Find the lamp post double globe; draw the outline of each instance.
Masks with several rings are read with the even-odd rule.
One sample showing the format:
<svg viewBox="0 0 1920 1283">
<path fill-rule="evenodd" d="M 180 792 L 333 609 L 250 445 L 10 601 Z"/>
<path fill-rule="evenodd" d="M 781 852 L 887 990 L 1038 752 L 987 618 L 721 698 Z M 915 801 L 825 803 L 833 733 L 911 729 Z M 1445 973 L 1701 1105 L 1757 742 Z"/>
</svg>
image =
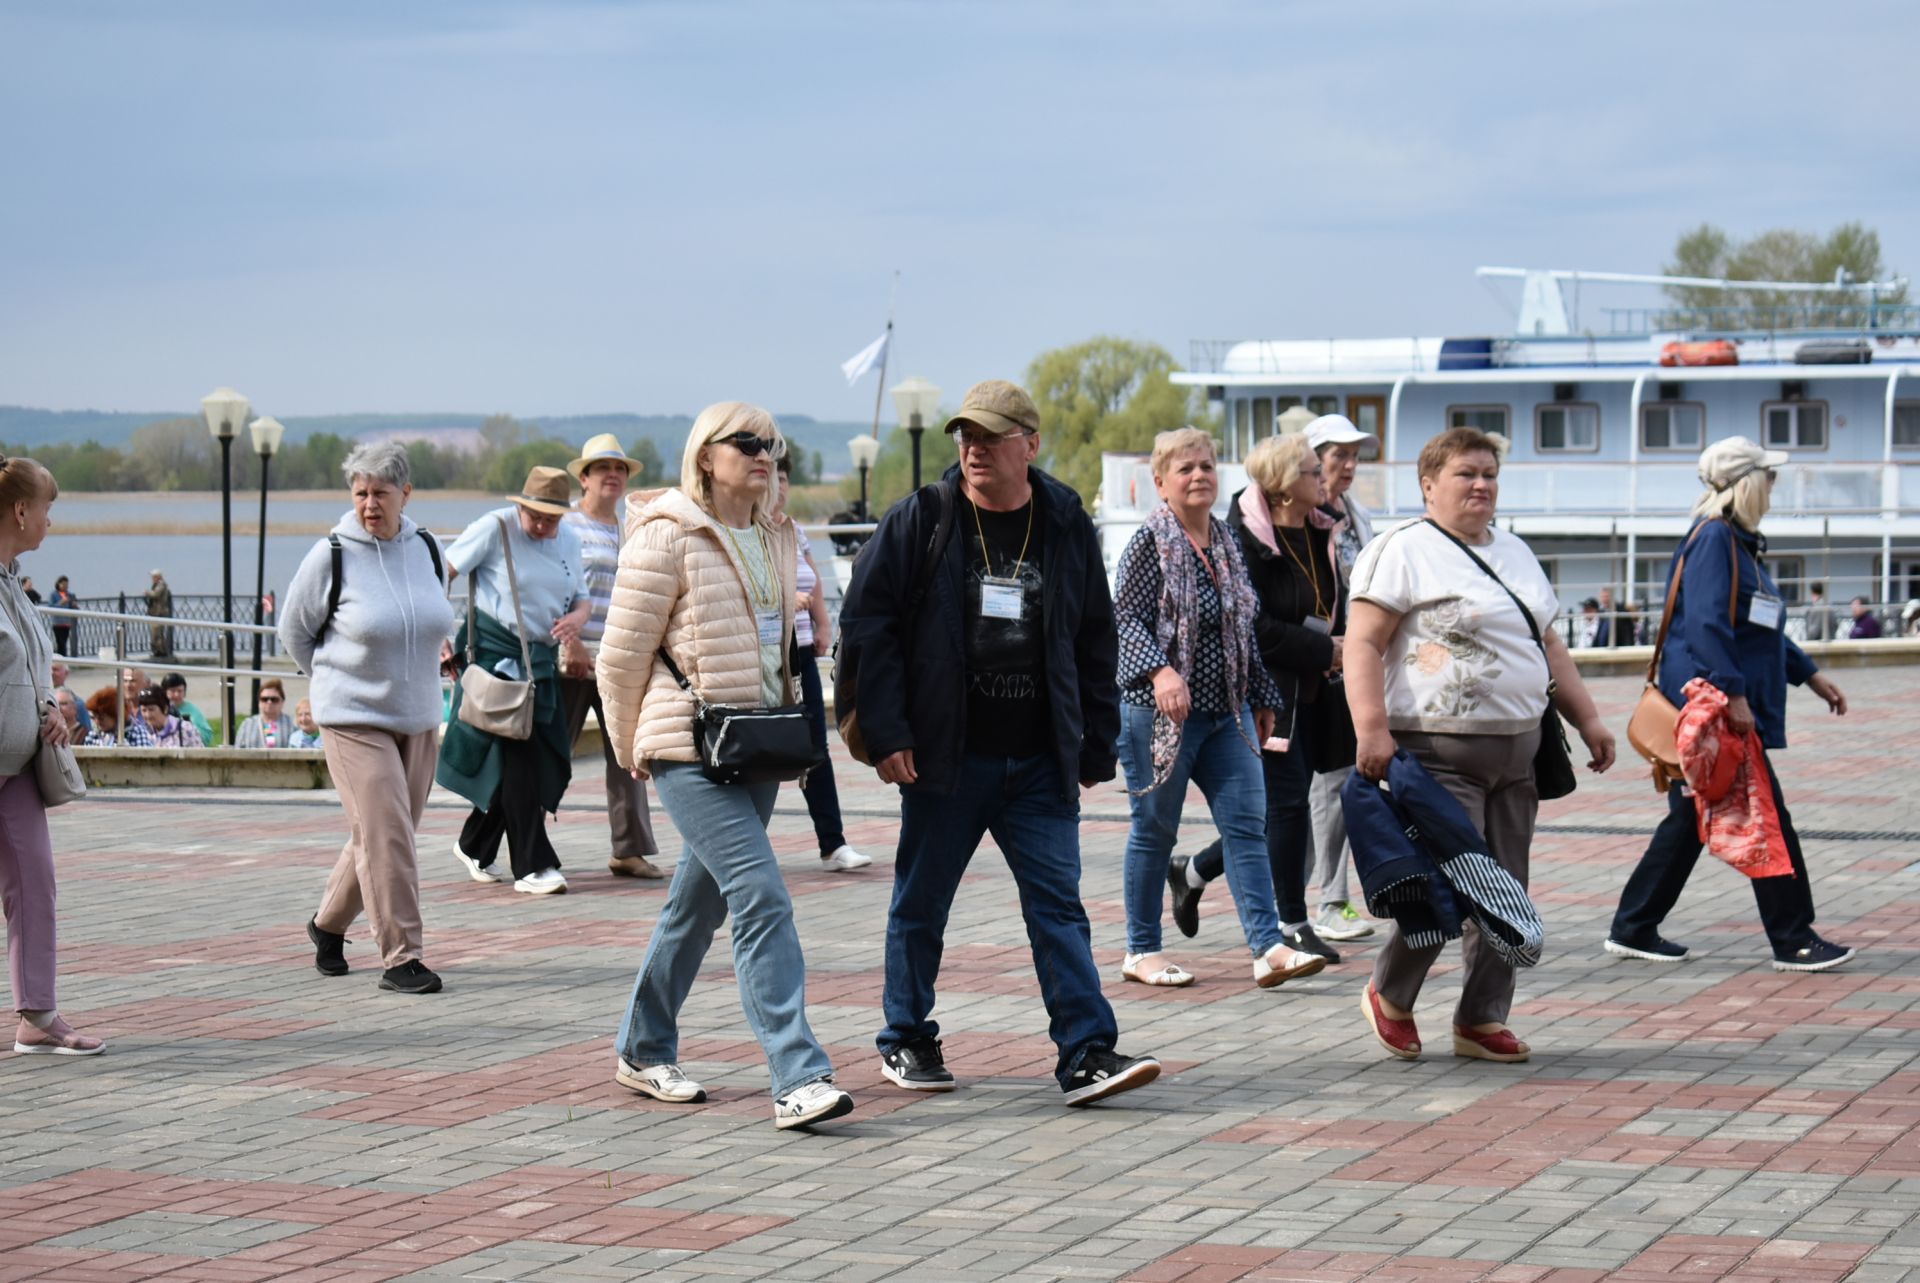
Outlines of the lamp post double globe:
<svg viewBox="0 0 1920 1283">
<path fill-rule="evenodd" d="M 209 430 L 220 444 L 221 454 L 223 583 L 223 623 L 233 624 L 232 593 L 232 499 L 231 450 L 233 439 L 250 415 L 251 404 L 245 396 L 228 387 L 222 387 L 204 397 L 201 402 Z M 223 736 L 227 744 L 232 744 L 235 730 L 233 681 L 230 674 L 223 674 L 220 680 L 222 696 Z M 221 667 L 232 670 L 234 663 L 232 631 L 230 627 L 222 631 Z"/>
<path fill-rule="evenodd" d="M 856 510 L 857 520 L 863 523 L 872 520 L 869 505 L 869 484 L 870 474 L 881 450 L 881 444 L 875 436 L 862 434 L 852 438 L 848 443 L 848 450 L 859 477 L 860 487 L 859 500 Z"/>
<path fill-rule="evenodd" d="M 924 378 L 916 375 L 904 379 L 890 390 L 895 402 L 899 423 L 910 433 L 912 456 L 912 486 L 916 491 L 922 485 L 922 437 L 928 423 L 932 421 L 938 411 L 940 388 Z"/>
<path fill-rule="evenodd" d="M 250 432 L 255 450 L 261 461 L 257 572 L 253 622 L 257 625 L 265 624 L 264 611 L 265 587 L 264 569 L 267 533 L 268 471 L 271 458 L 281 443 L 284 433 L 283 424 L 271 417 L 260 417 L 251 423 Z M 261 682 L 263 634 L 255 631 L 253 638 L 252 668 L 256 676 L 252 679 L 251 712 L 258 714 Z"/>
</svg>

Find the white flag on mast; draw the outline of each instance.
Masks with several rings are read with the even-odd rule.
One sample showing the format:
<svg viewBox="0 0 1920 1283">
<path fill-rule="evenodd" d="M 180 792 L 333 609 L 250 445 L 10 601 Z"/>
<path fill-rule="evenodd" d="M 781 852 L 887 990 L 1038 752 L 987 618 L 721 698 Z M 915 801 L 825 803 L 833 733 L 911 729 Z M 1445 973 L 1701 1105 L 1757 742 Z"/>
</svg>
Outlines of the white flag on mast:
<svg viewBox="0 0 1920 1283">
<path fill-rule="evenodd" d="M 841 367 L 850 386 L 855 383 L 879 362 L 888 344 L 890 334 L 884 333 L 852 358 L 842 363 Z"/>
</svg>

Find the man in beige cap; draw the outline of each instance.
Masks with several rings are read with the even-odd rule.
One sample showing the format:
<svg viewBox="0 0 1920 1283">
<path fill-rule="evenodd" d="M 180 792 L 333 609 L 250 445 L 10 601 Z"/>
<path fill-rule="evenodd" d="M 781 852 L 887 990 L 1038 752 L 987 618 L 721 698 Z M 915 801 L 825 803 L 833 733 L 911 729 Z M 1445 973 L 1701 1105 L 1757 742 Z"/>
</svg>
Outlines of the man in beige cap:
<svg viewBox="0 0 1920 1283">
<path fill-rule="evenodd" d="M 576 641 L 561 647 L 561 688 L 570 743 L 577 747 L 587 711 L 591 708 L 600 727 L 605 724 L 594 667 L 613 590 L 622 538 L 623 500 L 630 480 L 643 470 L 640 462 L 627 456 L 614 434 L 593 436 L 566 469 L 583 487 L 578 505 L 563 518 L 562 524 L 579 538 L 591 612 Z M 618 765 L 611 741 L 603 732 L 601 738 L 612 845 L 608 868 L 616 875 L 659 880 L 664 873 L 647 858 L 659 852 L 650 822 L 646 785 Z"/>
<path fill-rule="evenodd" d="M 981 839 L 990 832 L 1014 874 L 1057 1055 L 1055 1074 L 1067 1105 L 1085 1105 L 1155 1079 L 1159 1062 L 1116 1052 L 1117 1024 L 1091 956 L 1089 923 L 1080 899 L 1079 790 L 1114 776 L 1120 723 L 1114 614 L 1097 535 L 1077 493 L 1033 466 L 1039 447 L 1039 415 L 1025 391 L 995 379 L 972 387 L 946 429 L 960 456 L 954 468 L 888 511 L 858 562 L 842 609 L 843 655 L 857 670 L 855 690 L 862 735 L 883 781 L 900 786 L 902 816 L 886 942 L 885 1027 L 877 1038 L 885 1078 L 910 1091 L 952 1091 L 932 1012 L 947 917 L 963 874 Z"/>
</svg>

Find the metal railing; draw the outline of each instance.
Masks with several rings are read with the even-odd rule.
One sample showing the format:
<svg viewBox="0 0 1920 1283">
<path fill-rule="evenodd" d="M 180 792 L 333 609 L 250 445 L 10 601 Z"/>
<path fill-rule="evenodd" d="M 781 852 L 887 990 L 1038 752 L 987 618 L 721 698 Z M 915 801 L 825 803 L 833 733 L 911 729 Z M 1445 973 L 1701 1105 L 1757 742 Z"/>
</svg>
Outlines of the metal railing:
<svg viewBox="0 0 1920 1283">
<path fill-rule="evenodd" d="M 1837 303 L 1809 301 L 1755 306 L 1606 307 L 1601 310 L 1608 320 L 1609 336 L 1641 336 L 1656 333 L 1682 331 L 1697 334 L 1749 335 L 1809 331 L 1881 337 L 1920 330 L 1920 303 Z"/>
<path fill-rule="evenodd" d="M 123 658 L 167 659 L 181 653 L 218 656 L 223 629 L 223 597 L 218 594 L 174 594 L 172 615 L 163 619 L 149 617 L 140 611 L 140 595 L 122 593 L 112 596 L 77 598 L 68 634 L 68 653 L 94 654 L 100 647 L 112 645 Z M 268 611 L 261 626 L 266 654 L 278 654 L 274 612 Z M 251 616 L 252 598 L 234 598 L 235 615 Z M 51 617 L 64 612 L 43 603 L 42 611 L 50 616 L 50 627 L 61 627 Z M 130 620 L 146 627 L 128 628 L 111 620 Z M 169 641 L 162 654 L 155 655 L 155 640 Z M 254 626 L 236 621 L 235 628 L 253 632 Z M 166 630 L 159 637 L 154 630 Z"/>
</svg>

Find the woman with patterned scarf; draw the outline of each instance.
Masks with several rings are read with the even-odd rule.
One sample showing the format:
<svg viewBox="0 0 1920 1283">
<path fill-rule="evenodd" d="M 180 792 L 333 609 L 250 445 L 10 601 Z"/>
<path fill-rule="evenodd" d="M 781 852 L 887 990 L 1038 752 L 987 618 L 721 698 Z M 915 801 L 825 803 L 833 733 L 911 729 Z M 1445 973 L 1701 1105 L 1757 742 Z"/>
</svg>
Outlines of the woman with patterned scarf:
<svg viewBox="0 0 1920 1283">
<path fill-rule="evenodd" d="M 1206 432 L 1190 427 L 1157 435 L 1150 465 L 1162 501 L 1128 544 L 1118 566 L 1115 612 L 1119 638 L 1123 725 L 1117 749 L 1133 805 L 1125 862 L 1128 948 L 1122 978 L 1153 986 L 1182 987 L 1196 978 L 1161 952 L 1161 894 L 1189 780 L 1200 786 L 1222 838 L 1222 861 L 1254 960 L 1253 979 L 1263 989 L 1322 969 L 1325 960 L 1283 944 L 1263 833 L 1265 808 L 1259 745 L 1272 735 L 1282 703 L 1280 690 L 1257 655 L 1255 594 L 1237 542 L 1226 525 L 1210 514 L 1217 492 L 1214 442 Z"/>
</svg>

